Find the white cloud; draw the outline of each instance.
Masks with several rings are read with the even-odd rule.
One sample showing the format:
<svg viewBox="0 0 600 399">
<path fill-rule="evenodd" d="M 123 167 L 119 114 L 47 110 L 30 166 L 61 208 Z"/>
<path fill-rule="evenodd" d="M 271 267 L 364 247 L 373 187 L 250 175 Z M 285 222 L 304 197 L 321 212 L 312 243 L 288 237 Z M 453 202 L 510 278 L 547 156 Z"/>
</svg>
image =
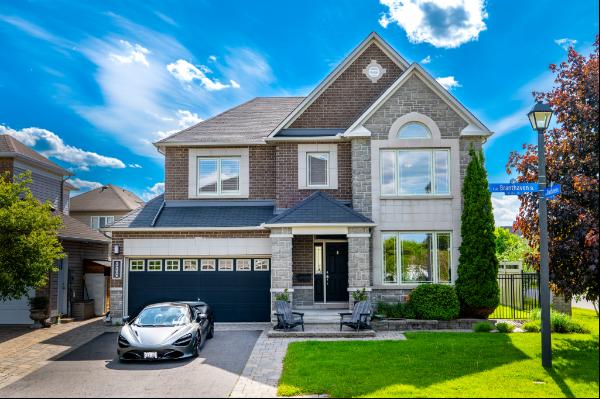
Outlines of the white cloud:
<svg viewBox="0 0 600 399">
<path fill-rule="evenodd" d="M 380 0 L 381 4 L 388 7 L 388 11 L 380 17 L 379 22 L 382 27 L 386 28 L 390 23 L 395 22 L 405 31 L 409 40 L 413 43 L 428 43 L 436 47 L 449 48 L 455 48 L 470 41 L 478 39 L 480 33 L 487 29 L 484 21 L 487 17 L 484 0 L 447 0 L 443 1 L 429 0 Z"/>
<path fill-rule="evenodd" d="M 165 131 L 160 131 L 156 132 L 156 138 L 160 140 L 187 128 L 203 121 L 197 114 L 192 112 L 188 110 L 177 110 L 176 114 L 177 118 L 170 118 L 170 120 L 176 121 L 178 128 Z"/>
<path fill-rule="evenodd" d="M 103 186 L 103 184 L 98 182 L 85 180 L 77 178 L 72 178 L 67 181 L 71 184 L 75 187 L 76 187 L 78 192 L 92 190 Z"/>
<path fill-rule="evenodd" d="M 176 79 L 183 83 L 192 83 L 195 81 L 199 81 L 201 85 L 210 91 L 216 91 L 226 89 L 233 86 L 229 84 L 224 84 L 216 80 L 212 80 L 206 76 L 206 73 L 210 73 L 210 70 L 204 66 L 197 67 L 185 60 L 180 59 L 175 62 L 168 64 L 166 68 Z"/>
<path fill-rule="evenodd" d="M 515 222 L 520 205 L 520 201 L 518 196 L 512 196 L 500 194 L 492 194 L 492 203 L 495 222 L 496 226 L 510 226 Z"/>
<path fill-rule="evenodd" d="M 574 46 L 577 42 L 577 40 L 568 38 L 560 38 L 562 39 L 558 39 L 554 40 L 554 42 L 566 51 L 567 50 L 571 47 L 575 47 Z"/>
<path fill-rule="evenodd" d="M 215 62 L 217 61 L 217 57 L 214 55 L 210 55 L 208 58 L 210 61 Z"/>
<path fill-rule="evenodd" d="M 430 55 L 427 55 L 426 57 L 421 60 L 422 65 L 423 64 L 427 64 L 431 63 L 432 59 Z"/>
<path fill-rule="evenodd" d="M 51 157 L 71 164 L 77 169 L 86 171 L 91 167 L 103 167 L 119 169 L 125 168 L 125 164 L 120 160 L 116 158 L 100 155 L 94 152 L 87 151 L 80 148 L 65 144 L 63 140 L 57 134 L 45 129 L 34 127 L 26 128 L 19 130 L 15 130 L 0 124 L 0 134 L 7 134 L 12 136 L 26 145 L 35 149 L 43 155 L 49 158 Z"/>
<path fill-rule="evenodd" d="M 39 26 L 26 20 L 16 16 L 0 15 L 0 20 L 20 30 L 30 36 L 40 40 L 45 41 L 63 49 L 72 49 L 75 45 L 71 42 L 51 33 Z"/>
<path fill-rule="evenodd" d="M 233 88 L 239 89 L 241 87 L 239 83 L 238 83 L 234 80 L 230 80 L 230 83 Z"/>
<path fill-rule="evenodd" d="M 130 168 L 138 169 L 143 167 L 139 164 L 135 163 L 131 163 L 127 165 Z"/>
<path fill-rule="evenodd" d="M 445 77 L 441 77 L 435 79 L 441 85 L 448 90 L 451 90 L 458 87 L 461 87 L 461 84 L 456 80 L 454 76 L 449 76 Z"/>
<path fill-rule="evenodd" d="M 132 44 L 125 40 L 120 40 L 121 45 L 126 51 L 125 55 L 121 54 L 110 53 L 110 58 L 119 63 L 123 64 L 127 64 L 138 63 L 143 65 L 149 68 L 149 64 L 145 56 L 151 52 L 144 47 L 138 44 Z"/>
<path fill-rule="evenodd" d="M 145 201 L 147 201 L 163 193 L 164 191 L 165 186 L 164 182 L 159 182 L 150 187 L 149 187 L 143 192 L 141 198 Z"/>
</svg>

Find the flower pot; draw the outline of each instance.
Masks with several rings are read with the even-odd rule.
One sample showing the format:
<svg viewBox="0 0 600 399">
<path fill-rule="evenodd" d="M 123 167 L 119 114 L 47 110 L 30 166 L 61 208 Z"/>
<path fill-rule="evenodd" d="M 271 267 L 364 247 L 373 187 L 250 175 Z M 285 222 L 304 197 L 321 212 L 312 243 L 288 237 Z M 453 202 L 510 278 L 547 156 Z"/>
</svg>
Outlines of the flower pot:
<svg viewBox="0 0 600 399">
<path fill-rule="evenodd" d="M 46 320 L 50 317 L 50 315 L 47 309 L 30 309 L 30 316 L 29 314 L 30 319 L 34 321 L 34 326 L 33 324 L 32 328 L 37 328 L 48 327 L 49 325 Z"/>
</svg>

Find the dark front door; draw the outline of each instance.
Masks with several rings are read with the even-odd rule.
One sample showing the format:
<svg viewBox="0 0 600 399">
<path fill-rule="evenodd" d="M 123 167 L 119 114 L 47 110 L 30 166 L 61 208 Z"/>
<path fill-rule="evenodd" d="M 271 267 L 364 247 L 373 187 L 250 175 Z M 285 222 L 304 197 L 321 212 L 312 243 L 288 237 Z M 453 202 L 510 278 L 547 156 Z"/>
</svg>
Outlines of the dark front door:
<svg viewBox="0 0 600 399">
<path fill-rule="evenodd" d="M 348 243 L 326 243 L 326 248 L 325 255 L 326 259 L 325 266 L 326 271 L 325 276 L 326 283 L 325 286 L 327 302 L 344 302 L 348 301 L 348 294 L 347 290 L 348 286 Z"/>
</svg>

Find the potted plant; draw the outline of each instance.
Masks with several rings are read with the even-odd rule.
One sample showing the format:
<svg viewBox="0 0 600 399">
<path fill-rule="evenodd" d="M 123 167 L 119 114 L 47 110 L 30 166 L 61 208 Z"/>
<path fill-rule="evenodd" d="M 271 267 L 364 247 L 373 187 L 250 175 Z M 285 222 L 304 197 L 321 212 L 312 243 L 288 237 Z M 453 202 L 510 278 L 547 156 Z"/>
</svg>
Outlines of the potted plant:
<svg viewBox="0 0 600 399">
<path fill-rule="evenodd" d="M 275 300 L 278 301 L 282 301 L 289 302 L 289 293 L 287 288 L 285 288 L 283 292 L 277 293 L 275 296 Z"/>
<path fill-rule="evenodd" d="M 51 325 L 46 321 L 50 318 L 49 302 L 49 298 L 45 296 L 37 296 L 29 299 L 30 309 L 30 313 L 29 317 L 35 322 L 33 328 L 49 327 Z"/>
<path fill-rule="evenodd" d="M 367 301 L 369 298 L 366 291 L 366 288 L 362 288 L 352 292 L 352 296 L 354 301 L 357 302 Z"/>
</svg>

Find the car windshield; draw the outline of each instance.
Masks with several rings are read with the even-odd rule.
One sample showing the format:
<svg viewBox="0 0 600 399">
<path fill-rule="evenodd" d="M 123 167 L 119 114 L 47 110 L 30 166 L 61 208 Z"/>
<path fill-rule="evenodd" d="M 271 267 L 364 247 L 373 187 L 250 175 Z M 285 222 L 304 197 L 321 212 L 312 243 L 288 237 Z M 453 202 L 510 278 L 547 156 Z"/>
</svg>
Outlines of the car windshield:
<svg viewBox="0 0 600 399">
<path fill-rule="evenodd" d="M 160 306 L 150 307 L 143 309 L 136 319 L 135 324 L 139 326 L 154 326 L 163 327 L 178 326 L 186 324 L 190 322 L 189 312 L 186 306 L 177 306 L 169 305 L 167 306 Z"/>
</svg>

